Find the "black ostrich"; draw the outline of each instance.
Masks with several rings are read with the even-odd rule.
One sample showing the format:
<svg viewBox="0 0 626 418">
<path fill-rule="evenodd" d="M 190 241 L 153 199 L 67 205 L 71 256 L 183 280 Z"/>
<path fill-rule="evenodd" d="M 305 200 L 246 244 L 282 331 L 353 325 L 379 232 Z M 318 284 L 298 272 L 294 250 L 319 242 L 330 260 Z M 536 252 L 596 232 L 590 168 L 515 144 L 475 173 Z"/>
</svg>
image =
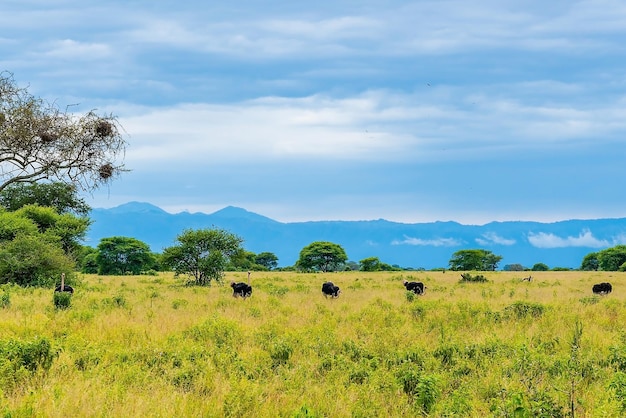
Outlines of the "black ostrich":
<svg viewBox="0 0 626 418">
<path fill-rule="evenodd" d="M 66 292 L 72 294 L 74 293 L 74 289 L 70 286 L 69 285 L 65 285 L 65 273 L 62 273 L 61 278 L 61 285 L 57 286 L 54 291 L 57 292 Z"/>
<path fill-rule="evenodd" d="M 241 297 L 244 299 L 251 296 L 252 292 L 252 287 L 250 284 L 250 272 L 248 272 L 248 283 L 240 282 L 231 282 L 231 286 L 233 289 L 233 297 L 238 298 L 236 297 Z"/>
</svg>

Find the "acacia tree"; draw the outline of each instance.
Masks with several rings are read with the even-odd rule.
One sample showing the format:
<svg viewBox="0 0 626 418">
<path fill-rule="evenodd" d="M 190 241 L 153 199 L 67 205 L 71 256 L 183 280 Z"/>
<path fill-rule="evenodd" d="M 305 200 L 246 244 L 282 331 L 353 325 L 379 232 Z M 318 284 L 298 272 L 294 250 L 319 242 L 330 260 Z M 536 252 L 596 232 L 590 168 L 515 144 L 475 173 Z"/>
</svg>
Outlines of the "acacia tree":
<svg viewBox="0 0 626 418">
<path fill-rule="evenodd" d="M 200 285 L 210 285 L 211 281 L 221 281 L 226 266 L 232 257 L 240 253 L 243 239 L 223 229 L 205 229 L 195 230 L 187 229 L 177 236 L 178 245 L 165 248 L 162 254 L 161 261 L 163 266 L 172 269 L 177 276 L 183 274 L 192 278 L 191 284 Z"/>
<path fill-rule="evenodd" d="M 378 257 L 369 257 L 359 261 L 360 269 L 362 271 L 366 271 L 370 272 L 374 271 L 378 271 L 382 270 L 382 264 L 379 259 Z"/>
<path fill-rule="evenodd" d="M 495 271 L 499 262 L 502 260 L 502 256 L 495 255 L 490 251 L 482 249 L 472 249 L 468 250 L 460 250 L 454 253 L 449 262 L 450 270 L 459 271 L 469 271 L 473 270 L 478 271 Z"/>
<path fill-rule="evenodd" d="M 274 253 L 268 252 L 262 252 L 257 254 L 255 258 L 255 263 L 259 265 L 263 266 L 269 270 L 275 269 L 278 265 L 278 257 Z"/>
<path fill-rule="evenodd" d="M 330 242 L 322 241 L 318 241 L 310 244 L 301 250 L 296 266 L 300 269 L 305 270 L 318 270 L 323 272 L 334 271 L 347 261 L 348 257 L 344 249 L 340 245 Z"/>
<path fill-rule="evenodd" d="M 80 117 L 66 110 L 60 110 L 56 104 L 47 102 L 30 94 L 26 89 L 18 86 L 9 72 L 0 72 L 0 192 L 10 185 L 17 183 L 36 183 L 44 180 L 57 181 L 74 185 L 84 190 L 92 190 L 107 183 L 125 169 L 121 163 L 126 146 L 117 118 L 112 115 L 98 115 L 92 110 Z"/>
<path fill-rule="evenodd" d="M 155 263 L 155 258 L 147 244 L 134 238 L 117 236 L 116 237 L 102 238 L 97 247 L 98 252 L 96 258 L 96 262 L 98 266 L 98 274 L 103 275 L 121 275 L 129 272 L 133 274 L 139 274 L 143 271 L 151 269 Z"/>
</svg>

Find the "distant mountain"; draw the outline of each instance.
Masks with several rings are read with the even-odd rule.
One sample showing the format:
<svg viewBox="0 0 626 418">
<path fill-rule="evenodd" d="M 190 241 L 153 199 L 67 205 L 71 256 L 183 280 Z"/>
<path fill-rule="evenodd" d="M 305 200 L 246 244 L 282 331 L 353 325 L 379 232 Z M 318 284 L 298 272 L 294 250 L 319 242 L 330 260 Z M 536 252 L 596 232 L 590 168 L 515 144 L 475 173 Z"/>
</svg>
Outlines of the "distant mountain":
<svg viewBox="0 0 626 418">
<path fill-rule="evenodd" d="M 346 251 L 350 260 L 357 262 L 364 258 L 374 256 L 386 263 L 399 266 L 428 269 L 447 266 L 453 253 L 462 249 L 483 248 L 503 257 L 500 268 L 508 264 L 520 264 L 528 268 L 540 262 L 552 267 L 578 268 L 586 254 L 626 242 L 626 218 L 585 220 L 569 220 L 551 223 L 517 221 L 505 222 L 493 222 L 483 225 L 465 225 L 454 222 L 441 222 L 406 224 L 384 220 L 360 221 L 320 221 L 283 223 L 241 208 L 229 206 L 211 214 L 182 212 L 171 214 L 149 203 L 132 202 L 108 209 L 92 209 L 91 216 L 93 223 L 87 235 L 86 244 L 96 247 L 102 238 L 116 236 L 132 237 L 147 243 L 154 252 L 160 252 L 166 247 L 175 245 L 175 239 L 183 230 L 217 227 L 233 232 L 244 239 L 244 248 L 255 253 L 268 251 L 277 255 L 280 266 L 289 266 L 295 263 L 302 248 L 314 241 L 330 241 L 341 245 Z"/>
</svg>

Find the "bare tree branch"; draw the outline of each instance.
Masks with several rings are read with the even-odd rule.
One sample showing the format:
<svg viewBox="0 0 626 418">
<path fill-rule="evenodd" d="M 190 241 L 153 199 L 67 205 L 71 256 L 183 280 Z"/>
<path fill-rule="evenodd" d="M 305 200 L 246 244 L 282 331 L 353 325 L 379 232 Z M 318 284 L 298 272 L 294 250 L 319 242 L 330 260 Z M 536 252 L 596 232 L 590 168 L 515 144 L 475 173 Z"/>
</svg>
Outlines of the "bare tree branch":
<svg viewBox="0 0 626 418">
<path fill-rule="evenodd" d="M 0 72 L 0 191 L 14 183 L 48 180 L 72 184 L 85 191 L 93 190 L 108 183 L 126 170 L 122 162 L 127 144 L 122 134 L 123 129 L 114 115 L 98 115 L 92 110 L 81 116 L 66 111 L 62 111 L 53 103 L 49 103 L 28 93 L 26 89 L 17 86 L 11 73 Z"/>
</svg>

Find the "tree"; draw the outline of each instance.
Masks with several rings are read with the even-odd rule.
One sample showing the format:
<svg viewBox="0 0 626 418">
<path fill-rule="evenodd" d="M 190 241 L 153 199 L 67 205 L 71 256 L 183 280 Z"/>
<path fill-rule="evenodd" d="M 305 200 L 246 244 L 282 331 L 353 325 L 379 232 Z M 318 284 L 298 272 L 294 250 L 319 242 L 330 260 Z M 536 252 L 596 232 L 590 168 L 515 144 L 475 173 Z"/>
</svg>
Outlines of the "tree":
<svg viewBox="0 0 626 418">
<path fill-rule="evenodd" d="M 549 270 L 549 266 L 547 264 L 543 263 L 537 263 L 535 264 L 534 264 L 531 270 L 534 271 L 547 271 Z"/>
<path fill-rule="evenodd" d="M 77 194 L 77 188 L 73 185 L 60 182 L 47 182 L 30 184 L 22 183 L 14 183 L 9 185 L 0 192 L 0 205 L 9 211 L 14 211 L 30 204 L 36 204 L 54 208 L 59 214 L 70 213 L 82 216 L 87 216 L 92 208 L 81 198 Z"/>
<path fill-rule="evenodd" d="M 0 242 L 0 284 L 7 283 L 12 283 L 22 286 L 53 286 L 62 273 L 72 272 L 74 268 L 74 263 L 55 242 L 51 242 L 42 235 L 32 234 L 22 234 L 13 239 Z M 66 283 L 71 284 L 72 275 L 68 273 Z"/>
<path fill-rule="evenodd" d="M 269 270 L 277 268 L 278 264 L 278 257 L 274 253 L 268 252 L 263 252 L 256 255 L 255 259 L 255 263 L 259 265 L 263 266 Z"/>
<path fill-rule="evenodd" d="M 598 252 L 598 264 L 601 270 L 606 271 L 619 271 L 624 267 L 622 267 L 626 261 L 626 245 L 616 245 L 618 246 L 611 247 Z"/>
<path fill-rule="evenodd" d="M 339 245 L 334 243 L 323 241 L 318 241 L 310 244 L 301 250 L 297 263 L 297 267 L 302 270 L 318 270 L 323 272 L 334 271 L 338 269 L 342 264 L 346 262 L 348 258 L 344 249 Z"/>
<path fill-rule="evenodd" d="M 32 220 L 25 217 L 18 213 L 12 212 L 7 212 L 0 209 L 0 242 L 13 240 L 19 235 L 30 235 L 37 234 L 39 231 L 38 226 Z"/>
<path fill-rule="evenodd" d="M 360 264 L 354 261 L 348 260 L 349 261 L 345 262 L 345 271 L 358 271 L 360 268 Z"/>
<path fill-rule="evenodd" d="M 248 251 L 242 248 L 240 248 L 231 256 L 229 261 L 225 267 L 226 270 L 235 271 L 258 270 L 264 269 L 264 267 L 257 265 L 255 261 L 256 255 L 254 252 Z"/>
<path fill-rule="evenodd" d="M 134 238 L 115 236 L 117 237 L 102 238 L 97 247 L 98 253 L 96 257 L 96 262 L 98 266 L 98 274 L 103 275 L 122 275 L 128 273 L 137 274 L 152 269 L 155 262 L 154 256 L 151 252 L 149 246 L 143 242 Z"/>
<path fill-rule="evenodd" d="M 162 265 L 172 269 L 177 276 L 182 274 L 187 275 L 193 279 L 192 284 L 201 285 L 210 285 L 211 281 L 221 281 L 225 268 L 231 257 L 239 251 L 243 240 L 239 237 L 225 230 L 219 229 L 205 229 L 195 230 L 187 229 L 177 236 L 178 245 L 170 247 L 164 249 L 161 260 Z"/>
<path fill-rule="evenodd" d="M 359 261 L 360 268 L 358 268 L 362 271 L 372 272 L 373 271 L 380 271 L 381 269 L 381 263 L 378 257 L 369 257 Z"/>
<path fill-rule="evenodd" d="M 597 252 L 593 252 L 588 254 L 583 258 L 583 260 L 581 264 L 580 270 L 587 271 L 597 271 L 599 267 L 598 254 Z"/>
<path fill-rule="evenodd" d="M 89 274 L 98 274 L 98 264 L 97 260 L 98 250 L 95 248 L 88 246 L 81 246 L 80 250 L 77 254 L 77 259 L 76 261 L 79 269 L 82 273 Z"/>
<path fill-rule="evenodd" d="M 495 271 L 499 262 L 502 260 L 502 257 L 494 254 L 490 251 L 482 249 L 473 249 L 469 250 L 460 250 L 454 253 L 449 262 L 449 269 L 455 271 L 468 271 L 472 270 L 481 271 Z"/>
<path fill-rule="evenodd" d="M 23 286 L 47 286 L 52 285 L 61 273 L 68 273 L 68 282 L 71 278 L 70 272 L 74 269 L 73 260 L 69 257 L 69 252 L 64 250 L 63 242 L 64 238 L 58 235 L 62 232 L 56 227 L 60 216 L 51 208 L 41 208 L 34 206 L 30 212 L 22 210 L 15 212 L 7 212 L 0 209 L 0 283 L 13 283 Z M 78 236 L 73 236 L 65 235 L 66 242 L 71 242 Z M 45 212 L 45 216 L 29 216 L 40 214 Z M 42 224 L 38 224 L 38 219 Z"/>
<path fill-rule="evenodd" d="M 59 214 L 53 207 L 42 207 L 38 205 L 26 205 L 16 211 L 17 215 L 31 220 L 37 225 L 40 232 L 51 237 L 57 237 L 60 244 L 65 253 L 75 258 L 80 247 L 80 241 L 84 239 L 86 233 L 91 221 L 85 217 L 78 217 L 69 213 Z"/>
<path fill-rule="evenodd" d="M 112 115 L 99 116 L 92 110 L 81 116 L 77 116 L 66 110 L 62 111 L 54 104 L 33 96 L 25 89 L 17 86 L 11 73 L 0 72 L 0 192 L 12 184 L 19 183 L 36 183 L 44 180 L 58 181 L 78 187 L 84 190 L 92 190 L 109 183 L 111 179 L 125 170 L 120 161 L 123 157 L 126 146 L 117 118 Z"/>
<path fill-rule="evenodd" d="M 91 221 L 87 218 L 79 217 L 68 213 L 58 214 L 52 207 L 41 207 L 37 205 L 27 205 L 14 212 L 7 212 L 0 209 L 0 241 L 10 241 L 21 235 L 39 235 L 50 243 L 55 243 L 69 256 L 74 257 L 80 246 L 79 242 L 83 239 Z"/>
<path fill-rule="evenodd" d="M 524 267 L 520 264 L 519 263 L 515 263 L 513 264 L 508 264 L 503 267 L 503 270 L 506 271 L 524 271 Z"/>
</svg>

